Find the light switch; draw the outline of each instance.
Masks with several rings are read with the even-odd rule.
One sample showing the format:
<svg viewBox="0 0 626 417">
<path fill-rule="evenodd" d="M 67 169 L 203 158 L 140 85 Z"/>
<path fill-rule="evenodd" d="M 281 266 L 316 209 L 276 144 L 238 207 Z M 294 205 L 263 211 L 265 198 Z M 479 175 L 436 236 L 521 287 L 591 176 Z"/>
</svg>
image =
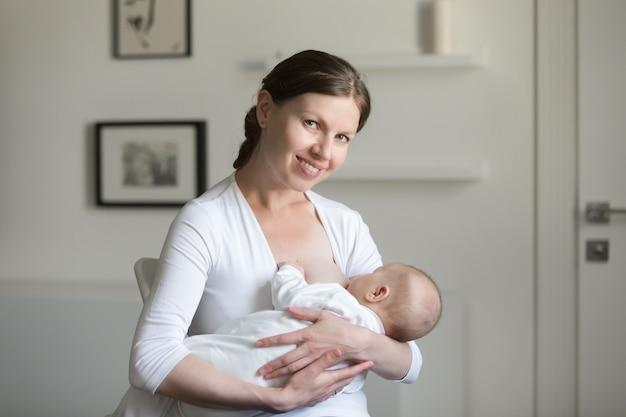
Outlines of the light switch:
<svg viewBox="0 0 626 417">
<path fill-rule="evenodd" d="M 596 262 L 607 262 L 609 258 L 609 241 L 605 239 L 596 239 L 592 240 L 586 240 L 586 260 Z"/>
</svg>

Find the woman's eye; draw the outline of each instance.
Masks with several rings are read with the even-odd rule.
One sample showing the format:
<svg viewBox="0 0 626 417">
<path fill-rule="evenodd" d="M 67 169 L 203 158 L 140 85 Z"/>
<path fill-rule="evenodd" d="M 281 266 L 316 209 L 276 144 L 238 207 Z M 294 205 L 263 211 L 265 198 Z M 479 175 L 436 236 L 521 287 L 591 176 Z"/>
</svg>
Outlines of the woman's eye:
<svg viewBox="0 0 626 417">
<path fill-rule="evenodd" d="M 312 120 L 305 120 L 304 123 L 306 126 L 311 127 L 316 127 L 318 123 Z"/>
<path fill-rule="evenodd" d="M 341 134 L 339 135 L 337 135 L 337 139 L 338 139 L 343 142 L 350 142 L 350 138 L 348 136 Z"/>
</svg>

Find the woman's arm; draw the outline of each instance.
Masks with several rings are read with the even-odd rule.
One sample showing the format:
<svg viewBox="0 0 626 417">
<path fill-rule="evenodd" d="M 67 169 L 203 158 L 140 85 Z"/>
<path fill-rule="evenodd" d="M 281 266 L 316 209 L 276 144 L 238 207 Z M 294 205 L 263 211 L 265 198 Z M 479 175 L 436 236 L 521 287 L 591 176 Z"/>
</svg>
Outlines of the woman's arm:
<svg viewBox="0 0 626 417">
<path fill-rule="evenodd" d="M 290 313 L 296 318 L 313 322 L 313 325 L 301 330 L 261 339 L 257 343 L 257 347 L 265 347 L 290 344 L 298 344 L 297 348 L 262 367 L 259 371 L 264 377 L 271 379 L 297 371 L 313 363 L 332 349 L 338 349 L 341 353 L 341 360 L 355 362 L 372 361 L 373 365 L 370 369 L 385 379 L 394 380 L 402 380 L 409 374 L 413 377 L 405 382 L 414 382 L 421 366 L 421 360 L 415 363 L 413 359 L 415 354 L 407 343 L 398 342 L 386 336 L 375 333 L 361 326 L 354 325 L 325 311 L 300 308 L 290 308 Z"/>
<path fill-rule="evenodd" d="M 357 374 L 366 370 L 371 366 L 372 362 L 364 362 L 357 365 L 330 371 L 325 370 L 338 362 L 341 355 L 338 350 L 334 349 L 327 352 L 309 366 L 294 374 L 283 388 L 263 387 L 243 381 L 219 370 L 192 353 L 187 356 L 176 365 L 157 389 L 158 394 L 169 396 L 200 407 L 219 408 L 253 409 L 274 412 L 285 412 L 304 406 L 312 406 L 327 399 L 349 383 Z"/>
</svg>

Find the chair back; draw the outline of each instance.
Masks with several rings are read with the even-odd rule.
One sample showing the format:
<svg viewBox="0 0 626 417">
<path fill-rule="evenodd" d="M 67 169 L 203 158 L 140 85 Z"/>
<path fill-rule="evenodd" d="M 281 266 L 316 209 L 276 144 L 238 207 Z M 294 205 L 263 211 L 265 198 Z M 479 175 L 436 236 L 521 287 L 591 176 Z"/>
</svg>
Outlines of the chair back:
<svg viewBox="0 0 626 417">
<path fill-rule="evenodd" d="M 143 303 L 147 299 L 154 280 L 159 259 L 155 258 L 144 257 L 137 260 L 134 265 L 134 271 L 141 296 Z"/>
</svg>

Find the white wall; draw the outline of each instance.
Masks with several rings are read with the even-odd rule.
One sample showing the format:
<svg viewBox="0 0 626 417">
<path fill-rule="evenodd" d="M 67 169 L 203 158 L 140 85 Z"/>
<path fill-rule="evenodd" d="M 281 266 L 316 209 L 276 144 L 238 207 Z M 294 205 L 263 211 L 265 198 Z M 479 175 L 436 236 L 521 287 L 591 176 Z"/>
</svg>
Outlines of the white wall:
<svg viewBox="0 0 626 417">
<path fill-rule="evenodd" d="M 315 2 L 280 0 L 193 1 L 193 53 L 190 59 L 156 60 L 116 60 L 111 57 L 111 2 L 87 2 L 79 0 L 4 0 L 0 6 L 0 285 L 23 294 L 23 286 L 41 292 L 42 282 L 69 289 L 68 283 L 117 285 L 134 294 L 131 265 L 138 256 L 157 256 L 174 209 L 105 209 L 94 206 L 93 123 L 105 120 L 204 118 L 209 122 L 208 181 L 212 184 L 228 173 L 242 135 L 243 115 L 253 100 L 262 72 L 241 69 L 243 62 L 308 48 L 322 49 L 345 56 L 416 51 L 425 41 L 423 22 L 415 0 L 395 0 L 393 6 L 376 0 L 319 0 Z M 533 209 L 533 0 L 458 0 L 460 50 L 475 53 L 487 48 L 489 57 L 486 68 L 373 71 L 366 72 L 373 98 L 373 114 L 363 134 L 354 143 L 348 160 L 407 165 L 415 158 L 478 155 L 488 162 L 488 175 L 480 182 L 329 182 L 318 187 L 318 191 L 358 208 L 369 224 L 386 261 L 414 262 L 433 274 L 445 292 L 449 317 L 422 345 L 426 359 L 422 381 L 407 388 L 373 382 L 384 396 L 372 404 L 372 415 L 394 406 L 407 416 L 428 410 L 431 415 L 500 415 L 514 405 L 517 415 L 530 415 L 532 407 Z M 56 297 L 61 306 L 37 302 L 39 296 L 26 294 L 20 303 L 6 303 L 16 308 L 0 316 L 0 330 L 13 329 L 15 340 L 6 348 L 19 358 L 0 357 L 4 363 L 29 363 L 18 348 L 21 330 L 30 327 L 18 306 L 30 301 L 36 312 L 70 316 L 75 302 L 88 309 L 87 315 L 105 327 L 110 318 L 95 314 L 100 311 L 127 311 L 127 326 L 113 332 L 111 349 L 103 348 L 102 369 L 108 369 L 127 356 L 127 333 L 134 325 L 136 304 L 128 299 L 120 309 L 115 297 L 83 304 L 80 297 Z M 126 379 L 123 371 L 108 376 L 101 398 L 116 398 Z M 30 397 L 17 395 L 0 400 L 0 406 L 15 411 Z M 82 415 L 62 401 L 45 415 Z M 37 391 L 56 381 L 53 374 L 27 380 Z M 21 372 L 21 367 L 8 365 L 0 387 L 12 385 L 7 375 Z M 83 326 L 83 340 L 94 340 L 90 335 L 100 330 Z M 86 373 L 72 367 L 70 377 L 81 378 Z M 99 403 L 93 415 L 110 412 Z M 78 388 L 89 394 L 89 383 Z M 112 316 L 110 327 L 120 322 Z"/>
</svg>

